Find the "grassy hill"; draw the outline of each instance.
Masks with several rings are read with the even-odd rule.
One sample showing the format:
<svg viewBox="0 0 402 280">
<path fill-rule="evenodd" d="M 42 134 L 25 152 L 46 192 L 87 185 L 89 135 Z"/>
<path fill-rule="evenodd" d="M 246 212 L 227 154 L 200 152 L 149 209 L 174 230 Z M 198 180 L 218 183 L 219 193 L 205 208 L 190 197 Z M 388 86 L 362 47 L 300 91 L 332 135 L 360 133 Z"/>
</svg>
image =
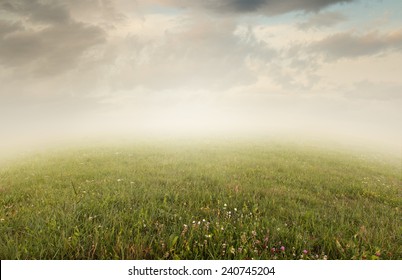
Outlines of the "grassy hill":
<svg viewBox="0 0 402 280">
<path fill-rule="evenodd" d="M 384 161 L 367 158 L 354 153 L 289 145 L 253 143 L 235 143 L 181 144 L 139 144 L 116 146 L 112 145 L 80 148 L 31 155 L 0 168 L 0 259 L 301 259 L 401 259 L 401 167 Z"/>
</svg>

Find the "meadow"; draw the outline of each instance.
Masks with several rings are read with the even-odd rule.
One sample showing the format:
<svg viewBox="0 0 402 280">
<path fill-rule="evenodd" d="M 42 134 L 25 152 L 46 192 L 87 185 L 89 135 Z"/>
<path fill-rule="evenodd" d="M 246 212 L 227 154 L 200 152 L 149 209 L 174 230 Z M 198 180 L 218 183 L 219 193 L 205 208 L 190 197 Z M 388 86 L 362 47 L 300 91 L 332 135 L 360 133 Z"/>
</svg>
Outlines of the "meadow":
<svg viewBox="0 0 402 280">
<path fill-rule="evenodd" d="M 402 259 L 401 188 L 402 175 L 400 161 L 394 162 L 347 151 L 277 143 L 207 143 L 134 144 L 85 146 L 55 151 L 37 152 L 0 166 L 0 259 L 246 259 Z"/>
</svg>

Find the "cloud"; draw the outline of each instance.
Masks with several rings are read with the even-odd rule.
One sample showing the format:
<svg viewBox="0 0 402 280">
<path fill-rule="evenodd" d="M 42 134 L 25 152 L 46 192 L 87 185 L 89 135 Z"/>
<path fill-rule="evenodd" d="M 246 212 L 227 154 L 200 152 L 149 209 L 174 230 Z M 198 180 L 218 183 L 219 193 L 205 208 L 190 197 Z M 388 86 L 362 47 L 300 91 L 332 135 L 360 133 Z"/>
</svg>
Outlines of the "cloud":
<svg viewBox="0 0 402 280">
<path fill-rule="evenodd" d="M 363 80 L 353 84 L 352 88 L 350 90 L 346 90 L 344 94 L 348 97 L 352 97 L 358 99 L 363 99 L 381 101 L 385 101 L 389 100 L 401 104 L 402 100 L 402 87 L 400 84 L 379 82 L 374 82 L 367 80 Z"/>
<path fill-rule="evenodd" d="M 398 51 L 402 50 L 402 28 L 385 34 L 376 31 L 367 33 L 362 35 L 348 32 L 334 34 L 310 45 L 311 50 L 321 53 L 328 60 L 335 60 L 343 58 L 355 58 L 363 56 L 368 56 L 380 54 L 387 51 Z"/>
<path fill-rule="evenodd" d="M 95 24 L 102 25 L 108 27 L 114 27 L 115 24 L 123 22 L 127 19 L 126 12 L 129 12 L 130 15 L 137 14 L 138 12 L 138 8 L 137 1 L 131 1 L 101 0 L 70 0 L 65 2 L 71 14 L 71 16 L 80 21 L 91 22 Z"/>
<path fill-rule="evenodd" d="M 70 24 L 52 26 L 39 31 L 25 30 L 11 33 L 0 38 L 0 63 L 7 67 L 32 67 L 31 70 L 35 73 L 43 73 L 51 75 L 66 71 L 72 68 L 86 50 L 96 45 L 105 41 L 105 35 L 99 27 L 89 26 L 82 23 L 68 23 Z"/>
<path fill-rule="evenodd" d="M 24 29 L 21 23 L 22 22 L 10 22 L 5 20 L 1 20 L 0 18 L 0 37 L 2 37 L 10 33 Z"/>
<path fill-rule="evenodd" d="M 251 30 L 239 29 L 235 21 L 228 18 L 219 19 L 204 17 L 187 19 L 180 30 L 168 30 L 155 39 L 145 39 L 140 36 L 133 36 L 125 40 L 126 45 L 131 46 L 117 60 L 121 62 L 117 65 L 116 80 L 121 82 L 120 87 L 125 89 L 140 86 L 157 90 L 175 88 L 219 90 L 255 82 L 258 75 L 250 68 L 247 62 L 250 58 L 258 57 L 267 61 L 274 55 L 273 51 L 264 43 L 258 41 L 253 35 Z"/>
<path fill-rule="evenodd" d="M 212 0 L 200 1 L 192 0 L 194 1 L 182 0 L 155 0 L 153 1 L 161 5 L 171 5 L 188 8 L 203 9 L 220 13 L 256 13 L 270 15 L 276 15 L 296 11 L 303 11 L 307 12 L 318 11 L 331 5 L 350 2 L 354 0 L 303 0 L 293 1 L 271 0 L 226 0 L 218 1 Z"/>
<path fill-rule="evenodd" d="M 0 64 L 4 67 L 13 69 L 17 72 L 24 73 L 29 73 L 33 75 L 48 75 L 52 76 L 69 70 L 75 67 L 78 62 L 85 52 L 95 46 L 106 41 L 107 34 L 100 27 L 82 22 L 77 22 L 71 17 L 67 7 L 55 1 L 51 2 L 29 1 L 7 1 L 2 4 L 3 11 L 7 13 L 7 20 L 0 20 Z"/>
<path fill-rule="evenodd" d="M 31 21 L 39 23 L 49 23 L 53 24 L 58 23 L 67 23 L 70 19 L 70 15 L 68 11 L 66 6 L 62 4 L 58 1 L 54 1 L 46 2 L 35 0 L 14 0 L 12 1 L 4 1 L 0 7 L 6 11 L 21 16 L 27 16 Z"/>
<path fill-rule="evenodd" d="M 341 22 L 346 20 L 346 18 L 342 13 L 336 12 L 324 12 L 322 13 L 318 13 L 314 14 L 307 20 L 296 25 L 301 29 L 308 29 L 315 28 L 328 27 L 333 26 Z"/>
<path fill-rule="evenodd" d="M 366 124 L 372 134 L 379 134 L 377 129 L 389 124 L 383 136 L 399 134 L 401 91 L 400 73 L 402 62 L 402 31 L 396 22 L 376 26 L 379 31 L 372 31 L 376 12 L 360 1 L 312 0 L 286 1 L 275 0 L 223 1 L 169 0 L 0 0 L 0 124 L 10 139 L 15 140 L 14 132 L 23 132 L 28 136 L 52 134 L 58 129 L 64 135 L 80 127 L 85 131 L 135 131 L 138 127 L 171 130 L 178 126 L 182 130 L 225 129 L 232 127 L 239 131 L 253 127 L 260 132 L 270 126 L 292 130 L 303 129 L 308 125 L 342 131 L 345 125 L 355 122 L 357 128 Z M 345 20 L 344 14 L 351 20 L 340 26 L 335 25 Z M 326 8 L 336 4 L 336 12 Z M 296 12 L 271 19 L 267 17 Z M 357 5 L 341 5 L 357 1 Z M 375 126 L 371 120 L 380 119 Z M 371 15 L 354 18 L 358 14 Z M 339 124 L 335 129 L 331 123 Z"/>
</svg>

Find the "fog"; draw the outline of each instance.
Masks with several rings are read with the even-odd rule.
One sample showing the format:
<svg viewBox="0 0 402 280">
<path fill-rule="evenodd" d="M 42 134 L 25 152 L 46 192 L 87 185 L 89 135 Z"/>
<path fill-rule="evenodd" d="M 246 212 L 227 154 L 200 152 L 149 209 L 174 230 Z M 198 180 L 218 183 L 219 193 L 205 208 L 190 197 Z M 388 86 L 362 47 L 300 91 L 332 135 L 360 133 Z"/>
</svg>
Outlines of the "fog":
<svg viewBox="0 0 402 280">
<path fill-rule="evenodd" d="M 319 141 L 363 148 L 372 151 L 383 151 L 401 157 L 402 125 L 402 37 L 401 20 L 396 11 L 402 9 L 402 4 L 396 1 L 365 1 L 297 1 L 297 5 L 289 1 L 222 1 L 221 5 L 196 1 L 88 1 L 18 1 L 0 1 L 0 159 L 29 150 L 109 139 L 199 139 L 292 139 L 296 141 Z"/>
<path fill-rule="evenodd" d="M 92 141 L 131 139 L 133 143 L 147 139 L 188 139 L 189 141 L 207 139 L 243 139 L 288 140 L 336 143 L 345 146 L 356 147 L 399 155 L 402 136 L 399 126 L 401 122 L 399 109 L 401 104 L 375 103 L 370 102 L 353 104 L 344 100 L 330 99 L 304 98 L 294 97 L 280 97 L 269 99 L 260 98 L 243 100 L 239 98 L 231 101 L 192 100 L 176 102 L 171 100 L 169 104 L 154 101 L 130 102 L 123 106 L 112 106 L 95 110 L 78 112 L 74 116 L 43 106 L 14 109 L 2 120 L 8 120 L 2 123 L 2 139 L 0 149 L 6 154 L 19 153 L 37 148 L 41 149 L 58 145 L 70 145 Z"/>
</svg>

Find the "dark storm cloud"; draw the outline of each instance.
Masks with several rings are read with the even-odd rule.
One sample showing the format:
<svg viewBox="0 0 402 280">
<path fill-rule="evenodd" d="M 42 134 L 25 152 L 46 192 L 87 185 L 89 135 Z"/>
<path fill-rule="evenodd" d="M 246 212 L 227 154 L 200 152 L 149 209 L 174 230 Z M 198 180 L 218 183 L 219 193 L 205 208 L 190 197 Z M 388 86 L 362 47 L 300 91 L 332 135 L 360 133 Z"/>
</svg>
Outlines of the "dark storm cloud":
<svg viewBox="0 0 402 280">
<path fill-rule="evenodd" d="M 1 4 L 2 12 L 7 15 L 4 20 L 0 20 L 0 65 L 7 68 L 12 68 L 17 71 L 28 73 L 31 75 L 52 75 L 64 72 L 73 68 L 85 52 L 95 45 L 105 42 L 106 38 L 106 34 L 100 27 L 76 21 L 71 17 L 67 8 L 58 1 L 34 1 L 3 1 Z"/>
<path fill-rule="evenodd" d="M 245 12 L 250 12 L 261 11 L 268 14 L 278 14 L 285 13 L 293 11 L 317 11 L 328 6 L 333 4 L 347 2 L 351 2 L 351 0 L 306 0 L 292 1 L 270 0 L 226 0 L 224 1 L 207 1 L 208 5 L 220 11 L 224 11 Z"/>
<path fill-rule="evenodd" d="M 372 32 L 360 35 L 349 33 L 340 33 L 330 36 L 312 44 L 310 47 L 312 50 L 323 54 L 327 60 L 336 60 L 342 58 L 353 58 L 380 54 L 386 51 L 402 51 L 402 29 L 385 34 L 382 34 L 378 32 Z"/>
<path fill-rule="evenodd" d="M 206 5 L 206 7 L 219 10 L 226 11 L 250 12 L 256 11 L 257 10 L 261 8 L 265 5 L 267 1 L 265 0 L 252 0 L 248 1 L 236 0 L 227 0 L 223 1 L 205 1 Z"/>
<path fill-rule="evenodd" d="M 355 0 L 302 0 L 294 1 L 272 0 L 227 0 L 217 1 L 213 0 L 199 1 L 171 0 L 166 1 L 156 0 L 159 4 L 174 5 L 179 7 L 202 8 L 221 13 L 258 13 L 270 15 L 274 15 L 286 13 L 294 11 L 304 11 L 308 12 L 313 11 L 318 11 L 326 7 L 334 4 L 350 2 Z"/>
<path fill-rule="evenodd" d="M 32 63 L 36 63 L 39 65 L 33 65 L 34 72 L 40 72 L 49 74 L 53 74 L 65 71 L 73 67 L 78 58 L 88 49 L 97 44 L 101 43 L 105 40 L 103 31 L 99 28 L 94 26 L 90 26 L 80 23 L 71 23 L 64 25 L 52 26 L 39 31 L 32 31 L 26 30 L 10 33 L 0 38 L 0 64 L 9 67 L 28 66 Z"/>
<path fill-rule="evenodd" d="M 44 23 L 64 23 L 70 20 L 70 15 L 66 7 L 59 1 L 45 1 L 47 2 L 36 0 L 18 0 L 8 1 L 6 0 L 1 3 L 0 9 L 4 9 L 6 11 L 14 14 L 18 16 L 23 16 L 28 17 L 31 21 L 35 22 Z"/>
<path fill-rule="evenodd" d="M 22 24 L 19 22 L 11 22 L 3 20 L 0 19 L 0 37 L 4 36 L 7 34 L 20 30 L 24 29 L 23 28 Z"/>
</svg>

